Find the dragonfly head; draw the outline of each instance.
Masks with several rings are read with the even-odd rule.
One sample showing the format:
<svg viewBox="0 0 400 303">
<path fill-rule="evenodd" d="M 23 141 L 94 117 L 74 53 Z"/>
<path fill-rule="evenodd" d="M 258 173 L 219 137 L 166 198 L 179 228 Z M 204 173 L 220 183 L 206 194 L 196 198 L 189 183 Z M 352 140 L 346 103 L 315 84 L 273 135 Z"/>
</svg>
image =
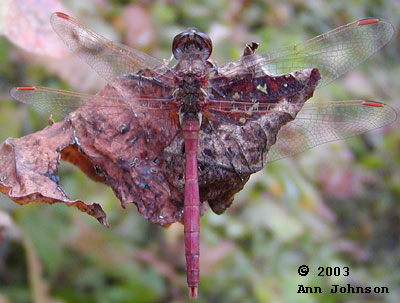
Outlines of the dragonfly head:
<svg viewBox="0 0 400 303">
<path fill-rule="evenodd" d="M 181 60 L 182 58 L 186 57 L 190 59 L 200 59 L 205 61 L 210 57 L 212 50 L 212 43 L 210 38 L 208 35 L 193 28 L 189 28 L 188 30 L 179 34 L 175 36 L 172 46 L 172 51 L 174 56 L 177 60 Z"/>
</svg>

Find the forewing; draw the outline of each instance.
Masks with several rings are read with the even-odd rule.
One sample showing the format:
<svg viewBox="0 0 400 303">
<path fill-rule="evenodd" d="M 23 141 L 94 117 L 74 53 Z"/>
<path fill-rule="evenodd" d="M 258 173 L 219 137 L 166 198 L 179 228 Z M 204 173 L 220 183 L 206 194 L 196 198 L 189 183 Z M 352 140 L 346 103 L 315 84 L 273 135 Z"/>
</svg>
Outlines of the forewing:
<svg viewBox="0 0 400 303">
<path fill-rule="evenodd" d="M 55 31 L 69 48 L 76 54 L 83 59 L 102 77 L 110 83 L 115 79 L 123 75 L 136 73 L 141 70 L 150 69 L 155 73 L 165 75 L 168 68 L 163 64 L 154 58 L 147 55 L 137 50 L 132 49 L 126 46 L 111 41 L 85 27 L 76 20 L 65 14 L 57 12 L 51 16 L 51 23 Z"/>
<path fill-rule="evenodd" d="M 227 76 L 236 73 L 243 73 L 247 72 L 252 74 L 256 77 L 267 74 L 279 75 L 303 69 L 317 68 L 321 75 L 321 80 L 318 86 L 323 86 L 351 70 L 364 61 L 390 41 L 394 31 L 392 24 L 385 20 L 376 18 L 369 18 L 350 23 L 332 30 L 326 33 L 301 43 L 274 50 L 264 54 L 244 56 L 240 60 L 227 65 L 221 68 L 219 72 Z"/>
<path fill-rule="evenodd" d="M 303 109 L 298 113 L 296 118 L 281 128 L 278 134 L 276 143 L 270 149 L 267 156 L 267 162 L 273 161 L 302 152 L 306 150 L 321 144 L 354 136 L 389 124 L 396 120 L 397 114 L 393 108 L 385 104 L 375 101 L 353 100 L 355 101 L 340 101 L 323 104 L 310 103 L 304 105 Z"/>
</svg>

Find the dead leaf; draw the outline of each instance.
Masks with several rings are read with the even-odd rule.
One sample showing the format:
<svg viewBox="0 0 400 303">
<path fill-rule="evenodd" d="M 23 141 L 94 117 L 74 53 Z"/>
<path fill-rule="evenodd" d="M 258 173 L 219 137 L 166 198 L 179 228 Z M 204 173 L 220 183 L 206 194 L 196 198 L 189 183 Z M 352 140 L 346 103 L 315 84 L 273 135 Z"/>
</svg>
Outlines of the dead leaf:
<svg viewBox="0 0 400 303">
<path fill-rule="evenodd" d="M 73 206 L 93 216 L 102 224 L 108 226 L 105 215 L 99 204 L 85 204 L 82 200 L 70 201 L 60 186 L 56 172 L 61 158 L 74 164 L 94 180 L 108 184 L 121 202 L 122 207 L 134 202 L 143 217 L 158 225 L 167 226 L 178 221 L 182 221 L 185 172 L 184 163 L 183 134 L 172 114 L 169 110 L 150 110 L 139 102 L 125 102 L 150 95 L 157 98 L 172 94 L 171 78 L 159 78 L 157 82 L 149 80 L 156 76 L 149 70 L 144 70 L 141 77 L 128 75 L 118 78 L 99 92 L 96 96 L 82 104 L 76 111 L 68 115 L 64 121 L 52 125 L 43 130 L 19 139 L 7 139 L 0 147 L 0 190 L 21 205 L 35 200 L 51 204 L 58 202 Z M 295 116 L 272 112 L 260 117 L 257 122 L 240 125 L 229 123 L 209 123 L 201 128 L 199 135 L 199 185 L 201 203 L 201 215 L 205 212 L 210 204 L 213 211 L 219 214 L 225 211 L 231 204 L 236 193 L 241 190 L 251 174 L 260 170 L 265 164 L 266 155 L 271 145 L 275 143 L 277 133 L 283 124 Z M 311 80 L 302 94 L 291 98 L 294 113 L 298 111 L 303 103 L 311 96 L 318 79 L 308 71 Z M 231 156 L 226 153 L 228 146 Z"/>
<path fill-rule="evenodd" d="M 16 139 L 9 138 L 0 145 L 0 191 L 7 195 L 13 200 L 19 204 L 23 205 L 32 201 L 37 201 L 51 204 L 59 202 L 69 206 L 73 206 L 84 212 L 95 217 L 103 225 L 108 226 L 105 214 L 99 204 L 86 204 L 81 200 L 70 201 L 58 183 L 58 177 L 55 175 L 61 158 L 61 153 L 64 148 L 74 144 L 73 129 L 68 119 L 48 127 L 40 131 L 24 137 Z M 77 163 L 83 161 L 78 159 Z"/>
</svg>

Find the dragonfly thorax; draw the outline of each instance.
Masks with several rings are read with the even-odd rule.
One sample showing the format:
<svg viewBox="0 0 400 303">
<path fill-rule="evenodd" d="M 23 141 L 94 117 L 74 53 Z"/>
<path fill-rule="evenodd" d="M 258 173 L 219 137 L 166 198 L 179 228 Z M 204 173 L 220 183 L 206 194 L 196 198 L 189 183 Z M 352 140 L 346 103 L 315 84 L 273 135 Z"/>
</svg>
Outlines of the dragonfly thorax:
<svg viewBox="0 0 400 303">
<path fill-rule="evenodd" d="M 180 114 L 189 113 L 196 114 L 201 111 L 201 105 L 204 101 L 205 91 L 202 86 L 202 81 L 190 74 L 187 74 L 178 84 L 175 92 L 175 96 L 176 100 L 180 106 Z"/>
<path fill-rule="evenodd" d="M 198 114 L 201 110 L 201 104 L 203 104 L 206 96 L 208 77 L 210 73 L 210 65 L 206 59 L 200 58 L 190 59 L 185 57 L 176 64 L 173 69 L 175 73 L 175 88 L 174 95 L 175 99 L 180 106 L 180 110 L 179 111 L 180 115 L 185 113 Z"/>
</svg>

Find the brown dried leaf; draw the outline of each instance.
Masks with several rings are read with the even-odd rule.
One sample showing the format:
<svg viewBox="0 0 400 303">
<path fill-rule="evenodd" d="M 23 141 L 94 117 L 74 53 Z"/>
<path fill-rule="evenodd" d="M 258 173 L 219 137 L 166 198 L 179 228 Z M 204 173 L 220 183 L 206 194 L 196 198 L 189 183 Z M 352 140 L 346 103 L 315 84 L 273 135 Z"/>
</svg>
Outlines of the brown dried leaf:
<svg viewBox="0 0 400 303">
<path fill-rule="evenodd" d="M 149 109 L 131 101 L 128 108 L 122 96 L 129 99 L 151 95 L 155 98 L 170 94 L 167 86 L 144 80 L 139 77 L 123 76 L 99 92 L 97 96 L 112 97 L 114 99 L 94 98 L 69 116 L 79 144 L 79 151 L 86 155 L 98 174 L 103 176 L 106 183 L 112 188 L 124 207 L 129 203 L 135 203 L 142 217 L 163 226 L 182 220 L 185 169 L 184 164 L 183 135 L 169 111 Z M 319 79 L 308 70 L 304 72 L 304 80 L 307 86 L 301 93 L 291 99 L 292 116 L 276 112 L 262 116 L 257 123 L 249 123 L 245 125 L 238 125 L 231 123 L 209 124 L 203 125 L 199 135 L 199 182 L 201 201 L 207 202 L 216 213 L 222 213 L 230 206 L 236 193 L 241 190 L 251 174 L 264 167 L 268 150 L 275 142 L 278 131 L 284 124 L 293 119 L 302 105 L 312 94 Z M 207 210 L 207 203 L 202 203 L 202 214 Z M 151 71 L 145 71 L 151 79 Z M 226 151 L 229 146 L 230 156 Z"/>
<path fill-rule="evenodd" d="M 121 202 L 122 208 L 131 203 L 135 203 L 140 214 L 147 219 L 153 222 L 164 226 L 182 220 L 183 198 L 183 193 L 179 191 L 171 184 L 169 179 L 175 177 L 168 171 L 163 155 L 163 151 L 177 135 L 178 131 L 177 125 L 170 119 L 170 113 L 166 111 L 149 111 L 138 104 L 133 104 L 128 108 L 122 99 L 118 101 L 121 92 L 108 85 L 97 95 L 113 97 L 114 99 L 105 99 L 100 97 L 86 103 L 76 111 L 70 115 L 72 125 L 79 143 L 79 151 L 86 155 L 95 169 L 98 175 L 104 176 L 105 181 L 113 190 Z M 138 78 L 122 77 L 115 86 L 124 91 L 124 97 L 137 97 L 136 89 L 147 89 L 137 84 Z M 162 92 L 163 87 L 146 87 L 156 96 Z"/>
<path fill-rule="evenodd" d="M 164 226 L 182 220 L 185 172 L 184 159 L 183 137 L 176 118 L 169 110 L 157 110 L 144 107 L 138 102 L 130 102 L 128 107 L 126 101 L 151 94 L 155 99 L 172 93 L 167 77 L 156 82 L 145 79 L 152 79 L 152 71 L 145 71 L 148 78 L 133 76 L 123 76 L 104 88 L 92 99 L 86 102 L 64 120 L 34 134 L 18 139 L 8 139 L 0 147 L 0 190 L 19 204 L 24 204 L 34 200 L 50 203 L 61 202 L 67 205 L 72 205 L 98 219 L 103 225 L 107 225 L 104 212 L 98 204 L 88 205 L 81 201 L 70 201 L 59 185 L 55 175 L 60 158 L 76 165 L 94 180 L 108 184 L 113 190 L 121 202 L 122 207 L 134 202 L 143 217 L 157 224 Z M 219 214 L 224 212 L 231 204 L 236 193 L 241 190 L 251 174 L 263 168 L 266 162 L 268 149 L 276 142 L 276 134 L 283 125 L 293 119 L 302 105 L 312 94 L 318 79 L 311 75 L 311 70 L 304 71 L 304 81 L 308 83 L 304 91 L 290 99 L 289 115 L 279 112 L 268 113 L 258 118 L 257 123 L 237 124 L 230 122 L 207 122 L 202 126 L 199 136 L 199 177 L 200 197 L 202 204 L 201 214 L 205 212 L 210 204 L 213 211 Z"/>
<path fill-rule="evenodd" d="M 0 191 L 7 195 L 17 203 L 22 205 L 34 201 L 42 202 L 51 204 L 59 202 L 69 206 L 73 206 L 86 213 L 93 216 L 103 225 L 108 226 L 105 214 L 99 204 L 86 204 L 81 200 L 70 201 L 58 183 L 58 178 L 55 174 L 57 170 L 61 156 L 60 154 L 64 148 L 74 144 L 73 128 L 68 120 L 66 120 L 55 124 L 40 131 L 24 137 L 16 139 L 9 138 L 0 145 Z M 68 156 L 72 163 L 73 156 Z M 80 164 L 83 159 L 77 160 Z"/>
</svg>

